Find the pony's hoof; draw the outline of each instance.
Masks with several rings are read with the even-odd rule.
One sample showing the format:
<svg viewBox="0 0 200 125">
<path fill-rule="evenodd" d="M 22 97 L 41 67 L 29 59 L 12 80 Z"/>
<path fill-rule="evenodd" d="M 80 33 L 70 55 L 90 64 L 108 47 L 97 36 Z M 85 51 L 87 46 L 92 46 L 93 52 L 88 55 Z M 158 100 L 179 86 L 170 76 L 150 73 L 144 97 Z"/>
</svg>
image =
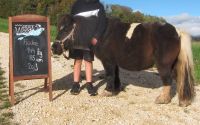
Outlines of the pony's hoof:
<svg viewBox="0 0 200 125">
<path fill-rule="evenodd" d="M 101 95 L 101 96 L 106 97 L 114 96 L 113 95 L 113 93 L 109 91 L 105 90 L 104 90 L 102 94 Z"/>
<path fill-rule="evenodd" d="M 179 106 L 182 107 L 186 107 L 190 105 L 191 105 L 191 101 L 182 100 L 184 101 L 179 101 Z"/>
<path fill-rule="evenodd" d="M 171 98 L 167 96 L 161 96 L 161 95 L 157 97 L 155 101 L 156 104 L 167 104 L 171 102 Z"/>
</svg>

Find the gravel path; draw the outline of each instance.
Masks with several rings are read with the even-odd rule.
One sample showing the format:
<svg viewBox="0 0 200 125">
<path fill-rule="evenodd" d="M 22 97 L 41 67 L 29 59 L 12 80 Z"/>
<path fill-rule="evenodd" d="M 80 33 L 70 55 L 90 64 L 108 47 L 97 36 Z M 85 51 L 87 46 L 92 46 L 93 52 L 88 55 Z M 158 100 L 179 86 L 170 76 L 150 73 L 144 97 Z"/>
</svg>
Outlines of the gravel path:
<svg viewBox="0 0 200 125">
<path fill-rule="evenodd" d="M 43 86 L 44 80 L 32 80 L 15 82 L 15 96 L 17 97 L 18 103 L 12 107 L 14 114 L 14 121 L 18 122 L 21 125 L 93 125 L 163 125 L 200 125 L 200 86 L 196 86 L 197 95 L 191 106 L 183 108 L 178 106 L 177 94 L 173 99 L 171 103 L 166 105 L 153 104 L 155 99 L 161 90 L 161 82 L 159 77 L 153 72 L 147 71 L 135 72 L 131 72 L 120 69 L 120 76 L 125 90 L 118 95 L 113 97 L 102 97 L 99 95 L 95 97 L 90 97 L 84 88 L 78 96 L 70 95 L 69 90 L 71 86 L 72 76 L 72 70 L 73 60 L 66 60 L 62 57 L 52 57 L 53 93 L 53 102 L 49 102 L 48 97 L 48 92 L 43 91 Z M 8 41 L 8 34 L 0 33 L 0 62 L 2 63 L 2 67 L 6 72 L 5 76 L 8 82 Z M 101 93 L 105 87 L 105 82 L 98 78 L 104 73 L 104 72 L 100 62 L 95 58 L 94 65 L 94 78 L 95 84 L 98 89 L 98 93 Z M 85 80 L 82 80 L 81 86 L 85 84 Z"/>
</svg>

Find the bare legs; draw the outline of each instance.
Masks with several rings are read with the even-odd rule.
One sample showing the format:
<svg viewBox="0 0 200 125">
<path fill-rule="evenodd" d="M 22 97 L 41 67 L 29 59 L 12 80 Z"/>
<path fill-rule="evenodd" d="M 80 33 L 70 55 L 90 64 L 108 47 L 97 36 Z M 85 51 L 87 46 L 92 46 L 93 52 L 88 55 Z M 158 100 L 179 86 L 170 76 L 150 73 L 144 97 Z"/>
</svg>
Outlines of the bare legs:
<svg viewBox="0 0 200 125">
<path fill-rule="evenodd" d="M 75 60 L 74 63 L 74 82 L 78 83 L 80 81 L 80 77 L 81 71 L 82 60 Z M 92 83 L 92 74 L 93 66 L 92 62 L 86 61 L 84 59 L 85 64 L 85 68 L 86 80 L 87 83 Z"/>
<path fill-rule="evenodd" d="M 85 67 L 86 81 L 88 83 L 92 83 L 92 76 L 93 66 L 92 62 L 87 61 L 83 61 L 85 62 Z"/>
<path fill-rule="evenodd" d="M 97 94 L 97 93 L 95 89 L 92 84 L 92 76 L 93 66 L 92 61 L 88 61 L 84 60 L 85 64 L 85 68 L 86 80 L 87 84 L 86 82 L 86 87 L 88 91 L 88 93 L 92 96 L 98 95 Z M 70 92 L 71 92 L 71 94 L 75 95 L 79 94 L 80 90 L 80 86 L 79 81 L 80 83 L 80 78 L 81 70 L 82 60 L 75 60 L 74 63 L 74 83 Z"/>
<path fill-rule="evenodd" d="M 74 75 L 74 81 L 75 83 L 79 83 L 80 79 L 81 69 L 82 60 L 74 60 L 74 73 L 73 71 Z"/>
</svg>

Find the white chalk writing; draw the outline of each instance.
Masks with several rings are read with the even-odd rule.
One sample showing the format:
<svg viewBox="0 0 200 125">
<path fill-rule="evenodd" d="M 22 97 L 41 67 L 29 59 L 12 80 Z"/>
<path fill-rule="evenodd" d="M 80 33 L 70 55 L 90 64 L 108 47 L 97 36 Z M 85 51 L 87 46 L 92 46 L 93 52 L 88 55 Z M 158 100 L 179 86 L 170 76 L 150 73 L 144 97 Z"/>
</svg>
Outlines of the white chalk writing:
<svg viewBox="0 0 200 125">
<path fill-rule="evenodd" d="M 23 41 L 24 45 L 29 46 L 40 46 L 37 44 L 39 43 L 32 40 L 29 41 L 28 39 L 24 39 Z"/>
<path fill-rule="evenodd" d="M 38 65 L 39 63 L 43 63 L 44 62 L 43 59 L 43 53 L 39 47 L 39 43 L 35 41 L 31 40 L 24 39 L 23 42 L 24 47 L 25 45 L 25 51 L 27 56 L 26 60 L 27 58 L 27 64 L 26 68 L 27 67 L 29 71 L 34 72 L 38 71 L 39 69 Z"/>
<path fill-rule="evenodd" d="M 38 64 L 36 63 L 33 64 L 29 63 L 28 64 L 28 69 L 34 71 L 38 71 Z"/>
</svg>

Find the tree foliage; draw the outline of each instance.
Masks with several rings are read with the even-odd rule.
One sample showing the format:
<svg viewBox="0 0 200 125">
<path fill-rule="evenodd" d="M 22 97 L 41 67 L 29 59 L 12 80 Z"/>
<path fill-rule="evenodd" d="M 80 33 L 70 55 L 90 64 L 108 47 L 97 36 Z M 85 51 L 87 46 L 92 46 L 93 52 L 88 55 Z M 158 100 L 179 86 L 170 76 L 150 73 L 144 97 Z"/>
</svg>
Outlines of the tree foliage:
<svg viewBox="0 0 200 125">
<path fill-rule="evenodd" d="M 117 5 L 111 5 L 109 8 L 108 6 L 106 7 L 108 14 L 108 16 L 120 18 L 123 22 L 127 22 L 130 23 L 134 22 L 138 23 L 147 22 L 153 22 L 157 21 L 162 22 L 166 22 L 164 18 L 148 15 L 144 15 L 144 14 L 138 11 L 134 12 L 131 8 L 123 6 Z"/>
<path fill-rule="evenodd" d="M 61 14 L 65 13 L 69 13 L 72 5 L 75 0 L 0 0 L 0 17 L 7 18 L 7 17 L 22 14 L 37 14 L 46 16 L 50 16 L 51 22 L 53 24 L 55 24 L 57 21 L 57 17 Z"/>
<path fill-rule="evenodd" d="M 6 18 L 10 16 L 13 16 L 21 14 L 37 14 L 47 16 L 49 16 L 52 24 L 56 24 L 57 20 L 57 18 L 61 15 L 65 13 L 70 13 L 71 7 L 75 0 L 0 0 L 0 17 Z M 131 8 L 123 6 L 117 5 L 106 5 L 105 3 L 105 8 L 108 16 L 120 18 L 122 21 L 127 22 L 150 22 L 159 21 L 164 22 L 166 21 L 162 18 L 148 15 L 144 15 L 144 14 L 138 11 L 137 12 L 133 12 L 133 11 Z"/>
</svg>

